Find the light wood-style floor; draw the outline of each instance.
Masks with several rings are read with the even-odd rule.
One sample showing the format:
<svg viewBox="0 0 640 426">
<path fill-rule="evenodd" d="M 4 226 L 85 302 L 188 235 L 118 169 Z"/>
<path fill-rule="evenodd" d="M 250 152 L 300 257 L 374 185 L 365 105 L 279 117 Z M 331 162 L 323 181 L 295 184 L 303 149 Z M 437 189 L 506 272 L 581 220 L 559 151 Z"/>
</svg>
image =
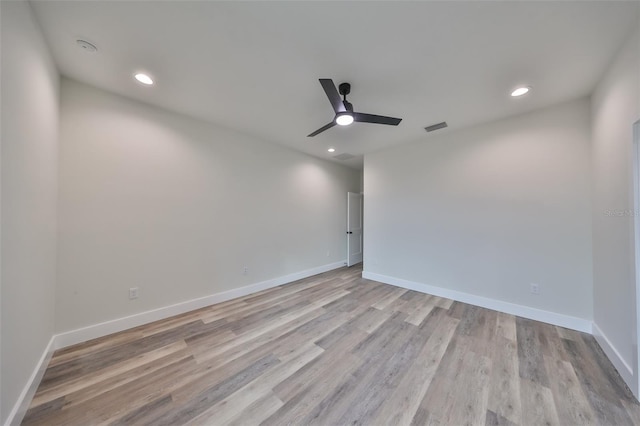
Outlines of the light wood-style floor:
<svg viewBox="0 0 640 426">
<path fill-rule="evenodd" d="M 617 425 L 640 424 L 640 408 L 592 336 L 581 333 L 363 279 L 359 267 L 345 268 L 57 351 L 52 359 L 23 423 L 29 425 L 151 424 L 156 425 L 200 424 L 205 425 L 285 425 L 289 424 L 440 425 L 486 424 L 491 425 Z"/>
</svg>

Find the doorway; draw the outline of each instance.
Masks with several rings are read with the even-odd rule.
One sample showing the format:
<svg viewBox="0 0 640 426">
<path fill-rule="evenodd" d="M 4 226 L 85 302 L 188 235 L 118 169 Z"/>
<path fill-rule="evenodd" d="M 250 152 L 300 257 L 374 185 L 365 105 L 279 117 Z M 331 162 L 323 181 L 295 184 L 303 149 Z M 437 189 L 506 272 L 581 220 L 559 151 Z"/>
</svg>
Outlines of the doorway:
<svg viewBox="0 0 640 426">
<path fill-rule="evenodd" d="M 347 266 L 351 266 L 363 262 L 363 194 L 348 192 L 347 207 Z"/>
</svg>

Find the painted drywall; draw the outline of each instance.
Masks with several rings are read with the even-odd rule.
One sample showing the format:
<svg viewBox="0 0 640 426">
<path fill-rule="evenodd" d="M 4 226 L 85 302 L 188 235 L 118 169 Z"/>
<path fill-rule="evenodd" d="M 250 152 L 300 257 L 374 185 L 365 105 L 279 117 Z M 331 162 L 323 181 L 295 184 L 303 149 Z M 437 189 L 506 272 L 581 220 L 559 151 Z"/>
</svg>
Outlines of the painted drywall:
<svg viewBox="0 0 640 426">
<path fill-rule="evenodd" d="M 60 232 L 56 313 L 56 330 L 62 332 L 287 275 L 345 259 L 346 193 L 360 188 L 359 171 L 312 157 L 229 130 L 152 107 L 63 78 L 61 93 L 61 125 L 59 222 Z M 128 292 L 130 287 L 139 287 L 139 299 L 129 301 Z M 308 143 L 302 134 L 300 143 Z"/>
<path fill-rule="evenodd" d="M 528 114 L 425 139 L 411 144 L 366 155 L 364 163 L 365 195 L 364 236 L 364 272 L 429 285 L 587 320 L 592 318 L 592 281 L 590 183 L 590 145 L 589 104 L 586 98 Z M 530 283 L 539 284 L 540 295 L 530 294 Z M 526 102 L 525 98 L 513 102 Z"/>
<path fill-rule="evenodd" d="M 1 3 L 1 58 L 2 62 L 1 99 L 2 124 L 1 129 L 1 217 L 2 241 L 0 274 L 1 284 L 0 333 L 2 337 L 1 356 L 1 404 L 0 424 L 5 422 L 38 363 L 53 333 L 54 314 L 56 251 L 57 157 L 58 146 L 59 77 L 39 29 L 33 18 L 28 4 L 25 0 Z"/>
<path fill-rule="evenodd" d="M 640 119 L 640 30 L 636 29 L 618 53 L 592 95 L 592 136 L 593 188 L 593 236 L 594 246 L 593 255 L 594 277 L 594 322 L 630 369 L 637 370 L 636 351 L 636 321 L 633 239 L 633 215 L 627 213 L 633 210 L 632 178 L 633 123 Z M 637 386 L 632 386 L 637 393 Z"/>
</svg>

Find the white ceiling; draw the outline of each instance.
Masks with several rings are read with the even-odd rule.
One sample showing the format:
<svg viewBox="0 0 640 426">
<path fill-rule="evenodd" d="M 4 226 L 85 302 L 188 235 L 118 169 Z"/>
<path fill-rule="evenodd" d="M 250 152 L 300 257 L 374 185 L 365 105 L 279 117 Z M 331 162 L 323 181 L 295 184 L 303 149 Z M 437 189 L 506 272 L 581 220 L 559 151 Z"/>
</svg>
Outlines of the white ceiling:
<svg viewBox="0 0 640 426">
<path fill-rule="evenodd" d="M 318 2 L 94 1 L 31 1 L 59 68 L 64 75 L 122 95 L 222 125 L 326 159 L 345 152 L 359 156 L 353 160 L 337 162 L 359 168 L 362 154 L 409 141 L 429 138 L 422 127 L 446 120 L 450 127 L 444 131 L 517 114 L 589 94 L 638 18 L 639 2 L 477 2 L 344 2 L 322 1 Z M 336 84 L 346 81 L 353 85 L 349 98 L 357 111 L 404 118 L 398 127 L 356 123 L 348 127 L 335 127 L 312 139 L 305 136 L 333 119 L 332 109 L 317 78 L 332 78 Z M 144 87 L 132 79 L 133 71 L 146 70 L 157 80 L 153 87 Z M 534 86 L 531 94 L 515 100 L 508 93 L 519 83 Z M 98 45 L 99 52 L 90 55 L 75 45 L 78 37 Z M 334 155 L 325 151 L 331 146 L 336 148 Z"/>
</svg>

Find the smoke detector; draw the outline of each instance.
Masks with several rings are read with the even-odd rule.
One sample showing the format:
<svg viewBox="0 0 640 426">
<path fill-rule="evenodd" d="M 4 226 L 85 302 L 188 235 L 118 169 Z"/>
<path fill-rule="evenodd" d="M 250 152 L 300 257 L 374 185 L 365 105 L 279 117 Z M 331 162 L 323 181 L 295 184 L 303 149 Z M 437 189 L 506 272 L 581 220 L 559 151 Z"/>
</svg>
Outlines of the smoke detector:
<svg viewBox="0 0 640 426">
<path fill-rule="evenodd" d="M 77 41 L 76 39 L 76 44 L 83 50 L 88 53 L 93 53 L 97 52 L 97 47 L 93 44 L 85 40 L 79 39 Z"/>
</svg>

